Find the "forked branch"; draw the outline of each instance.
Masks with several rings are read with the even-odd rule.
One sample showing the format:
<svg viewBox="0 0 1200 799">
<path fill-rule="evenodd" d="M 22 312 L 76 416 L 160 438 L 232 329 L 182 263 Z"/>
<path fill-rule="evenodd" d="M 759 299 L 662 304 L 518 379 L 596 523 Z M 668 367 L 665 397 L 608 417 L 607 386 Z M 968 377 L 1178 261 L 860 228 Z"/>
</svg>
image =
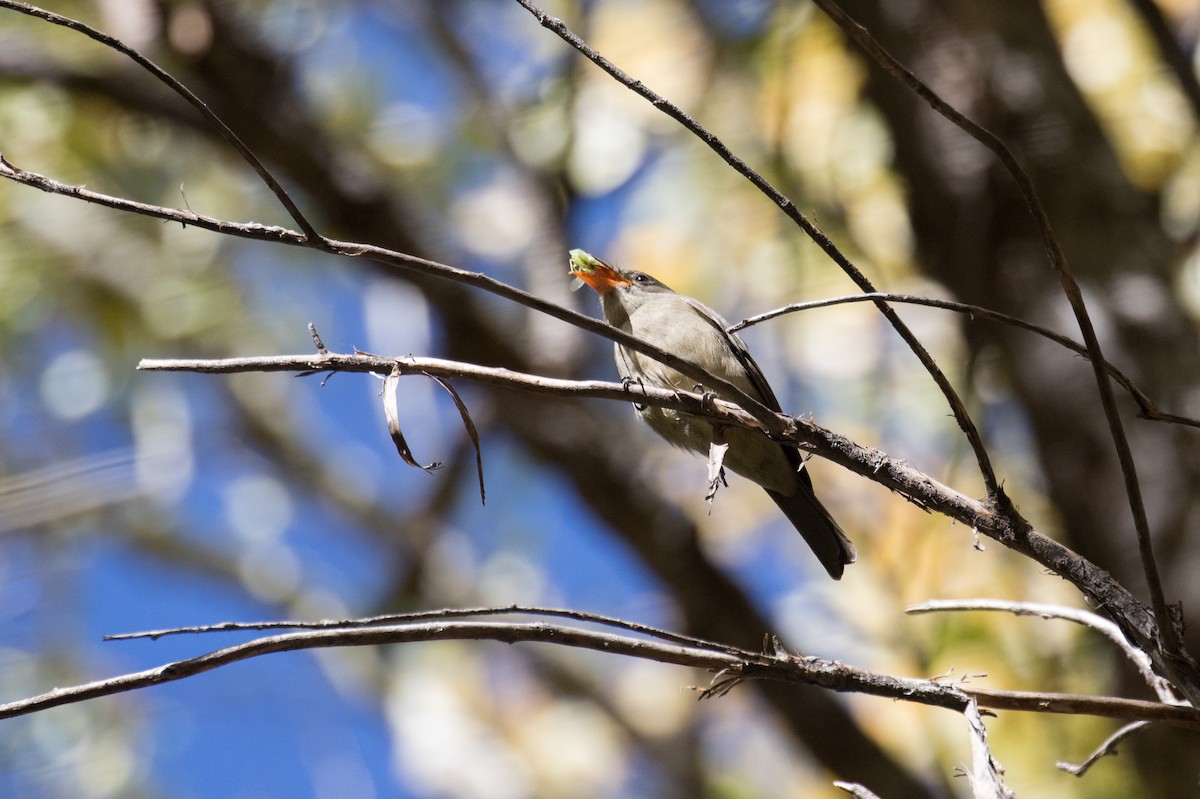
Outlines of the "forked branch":
<svg viewBox="0 0 1200 799">
<path fill-rule="evenodd" d="M 1154 720 L 1200 730 L 1200 713 L 1192 709 L 1116 698 L 981 690 L 957 684 L 879 674 L 823 658 L 795 656 L 779 650 L 759 653 L 693 639 L 683 642 L 623 632 L 616 633 L 546 622 L 504 622 L 444 619 L 379 625 L 362 624 L 271 635 L 149 669 L 51 691 L 44 694 L 0 705 L 0 719 L 16 717 L 55 707 L 175 681 L 265 654 L 321 648 L 382 645 L 449 640 L 487 640 L 508 643 L 541 643 L 586 649 L 663 663 L 709 670 L 719 679 L 768 680 L 816 686 L 840 692 L 853 692 L 965 712 L 974 704 L 1022 711 L 1079 714 L 1134 720 Z M 213 626 L 213 631 L 232 629 L 232 625 Z"/>
</svg>

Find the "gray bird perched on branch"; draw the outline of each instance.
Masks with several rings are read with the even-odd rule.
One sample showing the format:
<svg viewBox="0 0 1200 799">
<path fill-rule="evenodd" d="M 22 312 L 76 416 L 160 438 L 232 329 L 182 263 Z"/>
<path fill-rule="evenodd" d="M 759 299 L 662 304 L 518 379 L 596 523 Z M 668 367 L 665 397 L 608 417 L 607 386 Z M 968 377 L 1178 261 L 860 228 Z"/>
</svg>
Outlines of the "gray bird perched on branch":
<svg viewBox="0 0 1200 799">
<path fill-rule="evenodd" d="M 689 361 L 736 386 L 771 409 L 780 410 L 779 402 L 741 338 L 727 331 L 728 323 L 700 301 L 678 294 L 646 273 L 617 269 L 579 249 L 570 251 L 570 272 L 598 293 L 605 318 L 610 324 Z M 814 494 L 811 479 L 797 450 L 769 438 L 764 432 L 733 426 L 715 428 L 711 421 L 700 416 L 652 406 L 637 406 L 637 414 L 660 436 L 673 445 L 708 455 L 713 466 L 713 445 L 727 444 L 722 464 L 763 487 L 803 537 L 831 577 L 839 580 L 846 565 L 855 561 L 856 549 Z M 615 349 L 616 363 L 624 381 L 662 388 L 689 391 L 698 389 L 696 381 L 652 359 L 618 344 Z M 710 491 L 715 491 L 722 461 L 716 454 L 716 474 L 710 474 Z"/>
</svg>

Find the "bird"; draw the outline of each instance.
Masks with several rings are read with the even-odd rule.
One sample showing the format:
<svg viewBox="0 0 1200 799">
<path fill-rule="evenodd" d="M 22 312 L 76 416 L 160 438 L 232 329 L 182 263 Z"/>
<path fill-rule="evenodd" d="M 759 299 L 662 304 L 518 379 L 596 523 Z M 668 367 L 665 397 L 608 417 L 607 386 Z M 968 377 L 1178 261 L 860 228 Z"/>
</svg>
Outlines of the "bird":
<svg viewBox="0 0 1200 799">
<path fill-rule="evenodd" d="M 677 293 L 645 272 L 618 269 L 577 248 L 570 251 L 570 272 L 576 279 L 575 289 L 585 284 L 598 294 L 602 312 L 609 324 L 683 358 L 735 386 L 770 409 L 781 411 L 779 401 L 742 339 L 728 330 L 729 325 L 719 314 L 700 301 Z M 671 445 L 706 455 L 715 439 L 728 444 L 722 465 L 761 486 L 792 523 L 832 579 L 841 579 L 845 566 L 857 560 L 855 547 L 814 493 L 811 477 L 797 449 L 772 439 L 764 432 L 737 426 L 714 427 L 712 420 L 678 410 L 635 404 L 637 415 Z M 695 380 L 643 354 L 615 344 L 616 366 L 625 384 L 687 391 L 702 390 Z M 714 492 L 717 476 L 712 476 Z"/>
</svg>

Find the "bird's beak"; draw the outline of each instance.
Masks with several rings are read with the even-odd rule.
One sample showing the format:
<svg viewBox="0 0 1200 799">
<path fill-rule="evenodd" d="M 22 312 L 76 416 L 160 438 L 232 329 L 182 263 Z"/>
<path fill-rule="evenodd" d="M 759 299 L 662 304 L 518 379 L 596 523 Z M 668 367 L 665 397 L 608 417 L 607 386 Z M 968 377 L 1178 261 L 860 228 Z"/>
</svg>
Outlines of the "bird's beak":
<svg viewBox="0 0 1200 799">
<path fill-rule="evenodd" d="M 626 278 L 617 270 L 586 252 L 579 249 L 572 249 L 570 253 L 570 273 L 593 289 L 599 294 L 603 295 L 615 288 L 630 285 L 631 281 Z"/>
</svg>

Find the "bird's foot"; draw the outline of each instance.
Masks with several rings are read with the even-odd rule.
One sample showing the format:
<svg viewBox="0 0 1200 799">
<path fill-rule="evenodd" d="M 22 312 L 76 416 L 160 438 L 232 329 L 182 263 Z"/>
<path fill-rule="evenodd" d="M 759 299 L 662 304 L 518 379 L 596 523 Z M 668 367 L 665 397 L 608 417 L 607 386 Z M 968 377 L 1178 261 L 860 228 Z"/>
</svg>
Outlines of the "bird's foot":
<svg viewBox="0 0 1200 799">
<path fill-rule="evenodd" d="M 692 389 L 701 395 L 700 400 L 702 409 L 709 412 L 715 410 L 715 405 L 714 401 L 718 396 L 715 392 L 708 390 L 701 384 L 696 384 Z"/>
<path fill-rule="evenodd" d="M 622 376 L 621 381 L 623 389 L 628 392 L 632 391 L 635 385 L 644 390 L 644 383 L 640 377 Z M 643 403 L 636 403 L 635 401 L 634 406 L 635 411 L 640 412 L 644 411 L 647 406 Z"/>
</svg>

